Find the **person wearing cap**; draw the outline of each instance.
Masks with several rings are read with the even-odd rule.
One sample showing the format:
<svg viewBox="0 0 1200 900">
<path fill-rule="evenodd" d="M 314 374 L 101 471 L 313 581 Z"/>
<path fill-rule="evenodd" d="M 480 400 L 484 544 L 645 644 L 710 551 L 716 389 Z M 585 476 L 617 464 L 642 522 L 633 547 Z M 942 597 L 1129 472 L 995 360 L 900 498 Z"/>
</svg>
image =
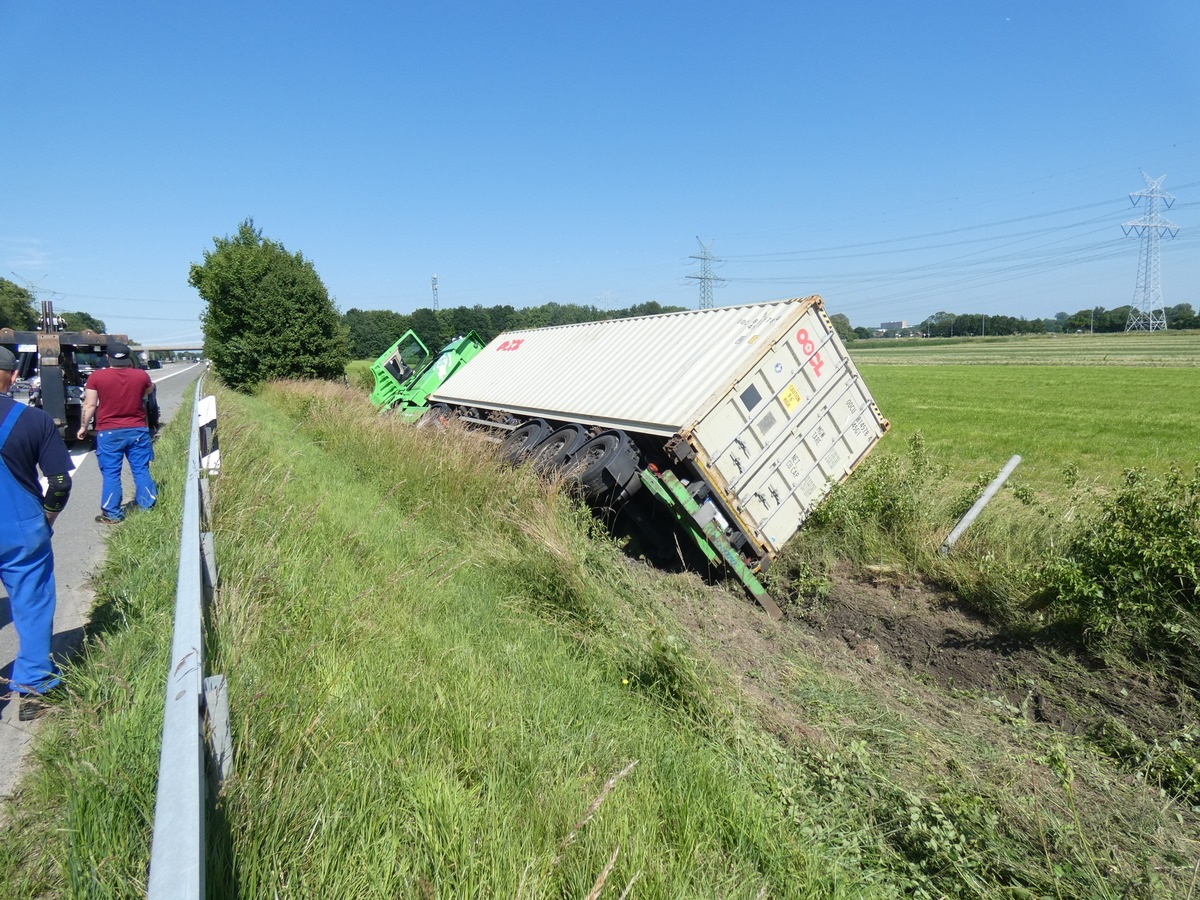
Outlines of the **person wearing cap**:
<svg viewBox="0 0 1200 900">
<path fill-rule="evenodd" d="M 86 383 L 78 439 L 85 440 L 89 424 L 95 418 L 95 454 L 102 477 L 101 494 L 101 512 L 96 521 L 105 524 L 116 524 L 123 520 L 121 474 L 124 460 L 128 459 L 135 486 L 134 500 L 140 509 L 151 509 L 156 503 L 157 487 L 148 469 L 154 454 L 147 420 L 146 401 L 155 388 L 147 371 L 133 367 L 130 348 L 121 342 L 110 341 L 107 347 L 109 366 L 92 372 Z"/>
<path fill-rule="evenodd" d="M 50 655 L 56 594 L 51 536 L 53 523 L 66 504 L 70 493 L 72 461 L 53 418 L 42 410 L 25 406 L 9 397 L 18 363 L 12 352 L 0 346 L 0 509 L 4 509 L 4 520 L 0 528 L 0 580 L 8 594 L 12 620 L 18 636 L 18 650 L 9 684 L 20 697 L 19 719 L 26 722 L 36 718 L 48 708 L 46 695 L 60 685 L 60 674 Z M 39 468 L 49 484 L 44 496 L 38 477 Z"/>
</svg>

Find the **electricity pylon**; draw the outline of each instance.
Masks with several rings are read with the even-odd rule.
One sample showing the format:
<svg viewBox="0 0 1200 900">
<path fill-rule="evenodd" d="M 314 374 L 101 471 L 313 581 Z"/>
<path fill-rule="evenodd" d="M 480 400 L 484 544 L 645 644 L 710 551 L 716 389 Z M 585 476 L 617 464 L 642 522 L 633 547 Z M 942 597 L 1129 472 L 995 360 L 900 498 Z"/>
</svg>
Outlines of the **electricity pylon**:
<svg viewBox="0 0 1200 900">
<path fill-rule="evenodd" d="M 700 298 L 699 309 L 713 308 L 713 283 L 725 281 L 712 273 L 712 262 L 719 260 L 710 253 L 712 241 L 705 245 L 697 235 L 697 240 L 701 248 L 700 252 L 689 257 L 701 261 L 701 270 L 699 274 L 688 275 L 687 278 L 700 281 Z"/>
<path fill-rule="evenodd" d="M 1142 170 L 1147 189 L 1129 195 L 1135 207 L 1142 198 L 1146 199 L 1146 213 L 1141 219 L 1123 223 L 1125 235 L 1137 234 L 1142 241 L 1137 281 L 1125 331 L 1151 331 L 1167 329 L 1165 309 L 1161 291 L 1159 243 L 1163 232 L 1173 238 L 1178 232 L 1179 227 L 1161 217 L 1158 206 L 1160 199 L 1169 209 L 1176 198 L 1160 189 L 1166 175 L 1153 180 Z"/>
</svg>

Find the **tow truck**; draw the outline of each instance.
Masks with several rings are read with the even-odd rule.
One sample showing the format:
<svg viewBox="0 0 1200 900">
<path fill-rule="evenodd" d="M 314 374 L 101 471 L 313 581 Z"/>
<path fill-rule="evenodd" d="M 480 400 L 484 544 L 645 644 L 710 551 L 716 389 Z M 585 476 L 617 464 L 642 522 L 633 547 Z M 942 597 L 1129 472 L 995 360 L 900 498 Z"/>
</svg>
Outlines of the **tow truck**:
<svg viewBox="0 0 1200 900">
<path fill-rule="evenodd" d="M 101 334 L 90 330 L 66 331 L 63 319 L 54 315 L 52 302 L 43 300 L 38 328 L 34 331 L 19 331 L 9 328 L 0 329 L 0 345 L 9 348 L 18 359 L 17 381 L 26 385 L 28 405 L 42 408 L 53 418 L 65 443 L 74 443 L 79 429 L 86 381 L 93 368 L 107 365 L 106 353 L 111 342 L 129 345 L 126 334 Z M 146 402 L 148 426 L 153 431 L 159 427 L 159 410 L 156 395 L 153 391 Z M 141 360 L 135 352 L 132 356 L 136 366 Z"/>
</svg>

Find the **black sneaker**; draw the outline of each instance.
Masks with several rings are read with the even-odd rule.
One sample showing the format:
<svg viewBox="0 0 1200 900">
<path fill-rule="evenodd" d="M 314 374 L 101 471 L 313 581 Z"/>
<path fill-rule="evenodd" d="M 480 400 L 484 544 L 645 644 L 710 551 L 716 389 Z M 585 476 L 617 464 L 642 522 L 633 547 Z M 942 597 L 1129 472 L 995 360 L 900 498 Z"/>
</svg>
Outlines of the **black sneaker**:
<svg viewBox="0 0 1200 900">
<path fill-rule="evenodd" d="M 53 708 L 53 701 L 64 695 L 62 687 L 57 687 L 43 694 L 37 693 L 20 694 L 18 719 L 22 722 L 28 722 L 38 719 Z"/>
<path fill-rule="evenodd" d="M 120 524 L 123 520 L 123 518 L 114 518 L 102 513 L 102 514 L 95 516 L 95 522 L 100 524 L 113 525 Z"/>
</svg>

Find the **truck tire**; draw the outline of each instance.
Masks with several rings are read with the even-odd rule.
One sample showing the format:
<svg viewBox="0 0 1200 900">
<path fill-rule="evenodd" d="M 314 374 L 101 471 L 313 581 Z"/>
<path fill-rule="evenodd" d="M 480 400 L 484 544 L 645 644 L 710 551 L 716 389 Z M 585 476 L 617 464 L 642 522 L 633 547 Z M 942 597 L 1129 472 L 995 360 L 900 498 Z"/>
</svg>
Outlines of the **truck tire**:
<svg viewBox="0 0 1200 900">
<path fill-rule="evenodd" d="M 433 427 L 444 428 L 449 418 L 450 410 L 446 404 L 438 403 L 430 407 L 416 422 L 416 428 L 422 428 Z"/>
<path fill-rule="evenodd" d="M 633 495 L 642 486 L 638 477 L 640 470 L 640 454 L 636 446 L 624 432 L 614 430 L 603 432 L 589 440 L 574 453 L 571 462 L 571 479 L 578 487 L 585 500 L 591 503 L 606 501 L 613 503 L 622 501 Z"/>
<path fill-rule="evenodd" d="M 588 441 L 588 433 L 582 425 L 568 424 L 552 431 L 533 449 L 531 458 L 534 466 L 540 472 L 548 473 L 559 470 L 565 466 L 573 453 Z"/>
<path fill-rule="evenodd" d="M 547 435 L 551 429 L 544 419 L 532 419 L 511 432 L 499 447 L 498 456 L 502 461 L 515 466 L 525 461 L 531 452 Z"/>
</svg>

